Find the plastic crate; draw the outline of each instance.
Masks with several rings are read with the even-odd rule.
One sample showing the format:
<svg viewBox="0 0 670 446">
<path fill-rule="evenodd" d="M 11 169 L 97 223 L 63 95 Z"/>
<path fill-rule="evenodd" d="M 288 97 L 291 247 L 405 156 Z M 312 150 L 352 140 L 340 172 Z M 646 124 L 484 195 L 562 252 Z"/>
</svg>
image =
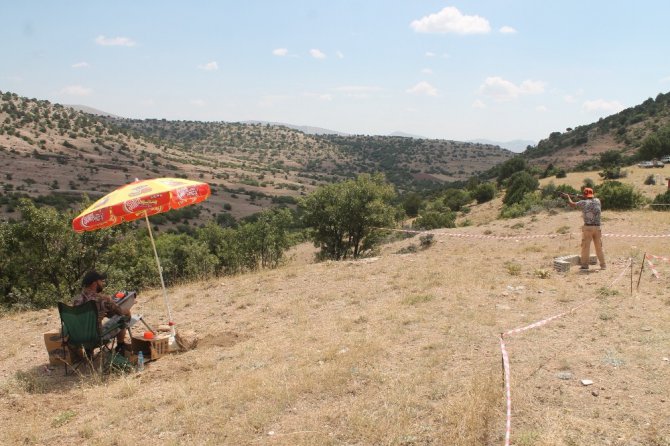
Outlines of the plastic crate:
<svg viewBox="0 0 670 446">
<path fill-rule="evenodd" d="M 169 352 L 169 335 L 163 335 L 152 339 L 146 339 L 142 336 L 133 336 L 131 339 L 132 350 L 134 355 L 137 355 L 141 350 L 146 361 L 155 360 L 163 356 Z"/>
</svg>

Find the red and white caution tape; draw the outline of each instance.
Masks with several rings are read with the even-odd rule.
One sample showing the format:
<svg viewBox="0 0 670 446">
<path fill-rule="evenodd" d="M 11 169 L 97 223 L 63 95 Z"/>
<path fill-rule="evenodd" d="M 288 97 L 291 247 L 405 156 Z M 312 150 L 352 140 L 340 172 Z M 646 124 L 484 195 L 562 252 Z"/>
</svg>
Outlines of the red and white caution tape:
<svg viewBox="0 0 670 446">
<path fill-rule="evenodd" d="M 630 257 L 629 260 L 628 265 L 624 268 L 622 270 L 620 274 L 611 282 L 609 286 L 610 288 L 623 277 L 629 267 L 632 267 L 633 261 L 632 257 L 631 259 Z"/>
<path fill-rule="evenodd" d="M 666 257 L 653 255 L 649 254 L 646 254 L 646 257 L 654 259 L 661 260 L 668 262 L 670 262 L 670 258 Z"/>
<path fill-rule="evenodd" d="M 503 339 L 504 335 L 501 335 L 499 338 L 502 355 L 503 363 L 505 386 L 507 408 L 506 417 L 506 425 L 505 442 L 505 446 L 509 446 L 510 442 L 511 430 L 511 397 L 510 376 L 510 372 L 509 359 L 505 344 Z"/>
<path fill-rule="evenodd" d="M 658 272 L 655 268 L 654 264 L 647 258 L 645 259 L 651 270 L 653 275 L 658 279 L 660 279 L 659 273 Z"/>
<path fill-rule="evenodd" d="M 601 235 L 604 237 L 610 237 L 633 238 L 663 238 L 670 237 L 670 234 L 651 234 L 647 235 L 635 234 L 616 234 L 606 233 Z"/>
<path fill-rule="evenodd" d="M 431 233 L 437 235 L 443 235 L 451 237 L 466 238 L 488 239 L 507 240 L 533 239 L 540 238 L 556 238 L 562 236 L 577 236 L 580 234 L 572 234 L 568 233 L 564 234 L 544 234 L 530 235 L 508 236 L 501 236 L 481 234 L 454 233 L 445 231 L 435 232 L 404 229 L 384 228 L 379 228 L 374 228 L 374 229 L 416 234 Z M 663 238 L 670 237 L 670 234 L 623 234 L 603 233 L 603 237 L 636 238 Z"/>
<path fill-rule="evenodd" d="M 511 390 L 511 375 L 509 361 L 509 357 L 504 340 L 505 337 L 523 332 L 535 328 L 542 326 L 552 321 L 574 312 L 578 309 L 594 301 L 596 298 L 590 298 L 569 310 L 525 326 L 519 327 L 502 333 L 499 338 L 503 364 L 506 396 L 506 421 L 505 446 L 510 446 L 512 408 Z M 632 263 L 632 257 L 629 262 L 610 286 L 617 282 L 624 275 L 628 268 Z"/>
</svg>

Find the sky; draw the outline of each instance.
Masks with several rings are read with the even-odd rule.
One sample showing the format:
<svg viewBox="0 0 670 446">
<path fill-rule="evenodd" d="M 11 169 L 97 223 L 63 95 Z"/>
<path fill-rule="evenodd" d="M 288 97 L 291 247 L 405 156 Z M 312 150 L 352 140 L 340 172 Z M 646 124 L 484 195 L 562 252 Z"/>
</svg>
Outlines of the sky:
<svg viewBox="0 0 670 446">
<path fill-rule="evenodd" d="M 670 91 L 670 59 L 668 55 L 670 4 L 667 0 L 483 0 L 461 1 L 406 0 L 250 0 L 188 1 L 0 0 L 0 90 L 58 103 L 84 105 L 126 118 L 239 122 L 253 120 L 319 127 L 347 133 L 386 135 L 397 131 L 428 138 L 466 141 L 475 139 L 539 141 L 555 131 L 587 124 Z"/>
</svg>

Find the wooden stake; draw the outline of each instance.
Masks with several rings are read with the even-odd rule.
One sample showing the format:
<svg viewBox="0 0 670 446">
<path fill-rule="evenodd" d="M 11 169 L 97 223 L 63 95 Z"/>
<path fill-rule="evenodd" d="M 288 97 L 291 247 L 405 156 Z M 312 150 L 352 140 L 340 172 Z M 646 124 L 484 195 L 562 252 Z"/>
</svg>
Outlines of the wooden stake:
<svg viewBox="0 0 670 446">
<path fill-rule="evenodd" d="M 639 290 L 640 280 L 641 280 L 642 272 L 643 272 L 646 258 L 646 252 L 645 252 L 643 257 L 642 262 L 640 273 L 638 279 L 636 290 L 636 291 Z"/>
</svg>

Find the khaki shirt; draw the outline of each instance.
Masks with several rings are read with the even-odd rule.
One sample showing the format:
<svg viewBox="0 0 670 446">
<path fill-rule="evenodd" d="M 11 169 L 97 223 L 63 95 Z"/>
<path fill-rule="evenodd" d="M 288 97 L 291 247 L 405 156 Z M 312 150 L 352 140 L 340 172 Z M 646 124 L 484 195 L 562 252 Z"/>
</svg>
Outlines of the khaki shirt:
<svg viewBox="0 0 670 446">
<path fill-rule="evenodd" d="M 94 292 L 87 289 L 83 289 L 80 295 L 73 300 L 73 305 L 77 306 L 85 303 L 91 300 L 95 300 L 98 312 L 98 322 L 100 323 L 104 317 L 111 317 L 114 315 L 124 315 L 123 311 L 117 304 L 113 302 L 113 299 L 109 296 Z"/>
</svg>

